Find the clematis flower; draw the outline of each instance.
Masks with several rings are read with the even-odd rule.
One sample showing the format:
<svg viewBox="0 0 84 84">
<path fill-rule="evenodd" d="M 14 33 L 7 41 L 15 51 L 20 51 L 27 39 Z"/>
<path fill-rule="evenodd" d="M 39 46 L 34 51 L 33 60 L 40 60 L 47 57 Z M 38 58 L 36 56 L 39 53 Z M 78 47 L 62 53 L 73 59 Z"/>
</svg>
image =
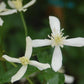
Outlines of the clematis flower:
<svg viewBox="0 0 84 84">
<path fill-rule="evenodd" d="M 14 9 L 15 10 L 8 9 L 6 8 L 6 4 L 3 2 L 1 2 L 0 5 L 0 16 L 4 16 L 2 15 L 7 15 L 12 14 L 18 12 Z M 0 26 L 4 25 L 3 24 L 3 19 L 2 21 L 1 17 L 0 18 Z"/>
<path fill-rule="evenodd" d="M 18 12 L 14 9 L 8 9 L 6 8 L 6 4 L 3 2 L 1 2 L 0 5 L 0 16 L 12 14 Z"/>
<path fill-rule="evenodd" d="M 6 59 L 6 60 L 10 62 L 21 63 L 22 65 L 22 66 L 18 72 L 11 78 L 11 81 L 12 83 L 22 78 L 22 77 L 25 73 L 27 69 L 28 65 L 29 64 L 36 67 L 40 70 L 43 70 L 51 67 L 50 66 L 47 62 L 46 64 L 44 63 L 40 63 L 34 60 L 30 60 L 30 59 L 32 52 L 32 41 L 30 37 L 26 37 L 26 47 L 25 56 L 18 58 L 13 58 L 6 55 L 1 56 Z"/>
<path fill-rule="evenodd" d="M 48 37 L 51 39 L 39 39 L 33 40 L 33 47 L 39 47 L 51 45 L 53 47 L 55 47 L 52 58 L 52 64 L 51 62 L 52 69 L 56 72 L 61 68 L 62 64 L 62 55 L 60 47 L 64 48 L 62 47 L 65 45 L 77 47 L 81 47 L 84 46 L 84 38 L 80 37 L 68 39 L 67 40 L 67 36 L 63 36 L 63 35 L 62 31 L 64 30 L 60 30 L 60 23 L 58 19 L 59 18 L 57 18 L 53 16 L 49 16 L 49 20 L 50 26 L 52 31 L 51 36 Z"/>
<path fill-rule="evenodd" d="M 23 0 L 8 0 L 8 3 L 11 8 L 15 9 L 20 12 L 21 11 L 25 12 L 27 9 L 29 7 L 35 3 L 36 1 L 37 0 L 32 0 L 25 5 L 23 7 L 23 2 L 22 4 Z"/>
</svg>

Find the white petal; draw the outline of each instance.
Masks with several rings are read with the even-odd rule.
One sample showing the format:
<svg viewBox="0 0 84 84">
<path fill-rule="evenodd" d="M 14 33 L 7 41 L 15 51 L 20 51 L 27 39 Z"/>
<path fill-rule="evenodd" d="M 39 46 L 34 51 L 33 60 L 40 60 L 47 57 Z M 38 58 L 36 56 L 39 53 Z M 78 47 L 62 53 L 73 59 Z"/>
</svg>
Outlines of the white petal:
<svg viewBox="0 0 84 84">
<path fill-rule="evenodd" d="M 3 24 L 3 21 L 0 17 L 0 26 L 4 25 Z"/>
<path fill-rule="evenodd" d="M 15 6 L 12 2 L 11 0 L 8 0 L 8 4 L 11 8 L 15 8 Z"/>
<path fill-rule="evenodd" d="M 43 40 L 39 39 L 35 39 L 37 40 L 33 40 L 32 43 L 33 47 L 38 47 L 51 45 L 51 40 L 45 39 Z"/>
<path fill-rule="evenodd" d="M 3 2 L 1 2 L 0 5 L 0 10 L 6 9 L 6 4 Z"/>
<path fill-rule="evenodd" d="M 11 78 L 11 83 L 15 82 L 16 81 L 20 80 L 25 73 L 27 69 L 27 64 L 26 66 L 22 66 L 18 72 Z"/>
<path fill-rule="evenodd" d="M 49 84 L 49 82 L 46 83 Z"/>
<path fill-rule="evenodd" d="M 60 33 L 60 23 L 58 18 L 53 16 L 49 16 L 49 23 L 53 34 L 55 34 Z"/>
<path fill-rule="evenodd" d="M 70 84 L 74 82 L 74 77 L 69 75 L 65 75 L 67 74 L 63 75 L 65 76 L 65 83 L 70 83 Z"/>
<path fill-rule="evenodd" d="M 56 46 L 53 54 L 52 60 L 52 64 L 50 65 L 52 65 L 52 69 L 56 72 L 61 68 L 62 64 L 62 54 L 59 46 Z"/>
<path fill-rule="evenodd" d="M 10 62 L 21 63 L 19 59 L 7 56 L 8 55 L 3 55 L 2 57 L 8 61 Z"/>
<path fill-rule="evenodd" d="M 25 56 L 29 58 L 27 59 L 30 59 L 32 52 L 32 41 L 30 37 L 28 37 L 30 36 L 26 37 L 26 47 Z"/>
<path fill-rule="evenodd" d="M 0 13 L 0 15 L 9 15 L 15 13 L 17 13 L 17 10 L 13 9 L 7 9 L 7 10 Z"/>
<path fill-rule="evenodd" d="M 23 6 L 23 10 L 25 8 L 27 8 L 33 5 L 36 1 L 37 0 L 33 0 L 27 3 L 27 4 Z"/>
<path fill-rule="evenodd" d="M 84 38 L 79 37 L 77 38 L 68 39 L 64 41 L 64 45 L 73 46 L 78 47 L 80 47 L 84 46 Z"/>
<path fill-rule="evenodd" d="M 36 61 L 31 60 L 29 64 L 34 66 L 38 68 L 39 70 L 43 70 L 51 67 L 50 66 L 48 63 L 40 63 Z"/>
</svg>

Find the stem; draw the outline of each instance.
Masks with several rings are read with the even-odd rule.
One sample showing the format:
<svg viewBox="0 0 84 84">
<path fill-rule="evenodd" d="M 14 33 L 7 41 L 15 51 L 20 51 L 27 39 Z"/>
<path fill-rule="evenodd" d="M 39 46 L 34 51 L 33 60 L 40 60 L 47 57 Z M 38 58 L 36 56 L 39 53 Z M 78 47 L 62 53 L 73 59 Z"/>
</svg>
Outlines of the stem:
<svg viewBox="0 0 84 84">
<path fill-rule="evenodd" d="M 25 36 L 27 36 L 27 27 L 25 22 L 24 17 L 22 12 L 20 12 L 20 14 L 23 24 L 25 32 Z"/>
<path fill-rule="evenodd" d="M 18 66 L 14 63 L 10 62 L 9 63 L 16 68 Z"/>
<path fill-rule="evenodd" d="M 4 44 L 3 46 L 4 42 L 4 35 L 3 37 L 4 33 L 3 35 L 4 31 L 4 28 L 2 27 L 0 27 L 0 62 L 1 60 L 4 61 L 3 60 L 2 56 L 5 50 L 3 48 Z M 7 71 L 7 67 L 5 62 L 3 62 L 2 61 L 2 65 L 5 71 Z"/>
<path fill-rule="evenodd" d="M 30 77 L 26 77 L 26 78 L 30 84 L 34 84 L 33 83 L 29 78 Z"/>
</svg>

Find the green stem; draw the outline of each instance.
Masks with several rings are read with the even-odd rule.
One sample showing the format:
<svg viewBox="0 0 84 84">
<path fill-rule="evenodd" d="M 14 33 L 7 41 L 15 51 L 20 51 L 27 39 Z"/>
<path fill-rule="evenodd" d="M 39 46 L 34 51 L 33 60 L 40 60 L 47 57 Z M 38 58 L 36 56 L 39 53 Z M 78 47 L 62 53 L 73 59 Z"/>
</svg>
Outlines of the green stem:
<svg viewBox="0 0 84 84">
<path fill-rule="evenodd" d="M 1 59 L 3 54 L 5 50 L 3 48 L 4 44 L 3 46 L 4 42 L 4 38 L 3 40 L 4 36 L 4 33 L 3 35 L 4 31 L 4 28 L 2 27 L 0 27 L 0 61 L 4 59 Z M 6 63 L 2 62 L 2 65 L 5 71 L 7 71 Z"/>
<path fill-rule="evenodd" d="M 22 12 L 20 12 L 20 14 L 23 24 L 25 32 L 25 36 L 27 36 L 27 27 L 25 22 L 24 17 Z"/>
<path fill-rule="evenodd" d="M 18 66 L 14 63 L 10 62 L 9 63 L 16 68 Z"/>
<path fill-rule="evenodd" d="M 30 77 L 26 77 L 26 78 L 30 84 L 34 84 L 33 83 L 29 78 Z"/>
</svg>

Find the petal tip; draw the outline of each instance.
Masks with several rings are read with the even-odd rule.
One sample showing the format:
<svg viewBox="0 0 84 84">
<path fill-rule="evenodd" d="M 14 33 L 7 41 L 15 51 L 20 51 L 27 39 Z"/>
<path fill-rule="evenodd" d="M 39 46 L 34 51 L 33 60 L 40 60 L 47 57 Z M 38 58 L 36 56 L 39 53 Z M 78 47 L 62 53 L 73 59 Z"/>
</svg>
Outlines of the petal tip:
<svg viewBox="0 0 84 84">
<path fill-rule="evenodd" d="M 4 58 L 7 56 L 5 55 L 1 56 Z"/>
<path fill-rule="evenodd" d="M 30 36 L 27 36 L 26 39 L 30 40 L 31 39 Z"/>
<path fill-rule="evenodd" d="M 13 83 L 18 80 L 15 80 L 12 76 L 11 81 L 11 83 Z"/>
<path fill-rule="evenodd" d="M 32 41 L 31 37 L 29 35 L 27 38 L 26 36 L 26 41 L 31 43 Z"/>
<path fill-rule="evenodd" d="M 62 63 L 60 66 L 56 67 L 52 65 L 52 69 L 56 72 L 59 71 L 62 66 Z"/>
<path fill-rule="evenodd" d="M 50 64 L 47 64 L 47 67 L 50 68 L 51 68 Z"/>
<path fill-rule="evenodd" d="M 13 76 L 11 79 L 11 83 L 14 83 Z"/>
<path fill-rule="evenodd" d="M 75 77 L 65 74 L 65 83 L 70 83 L 70 84 L 74 82 L 75 79 L 73 78 Z"/>
<path fill-rule="evenodd" d="M 57 17 L 53 16 L 49 16 L 49 19 L 58 19 L 59 20 Z"/>
</svg>

